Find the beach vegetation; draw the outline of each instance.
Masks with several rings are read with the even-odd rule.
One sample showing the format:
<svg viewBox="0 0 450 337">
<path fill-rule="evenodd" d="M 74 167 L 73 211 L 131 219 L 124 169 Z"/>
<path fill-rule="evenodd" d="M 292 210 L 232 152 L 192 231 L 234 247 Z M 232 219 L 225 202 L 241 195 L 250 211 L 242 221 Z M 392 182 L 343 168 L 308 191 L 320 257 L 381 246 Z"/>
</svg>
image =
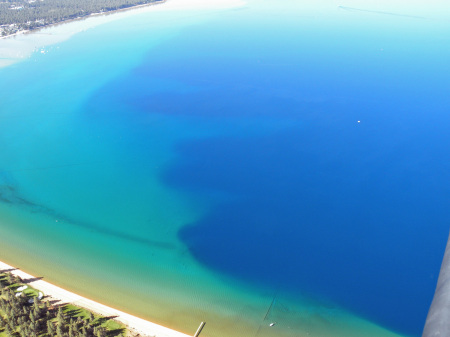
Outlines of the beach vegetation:
<svg viewBox="0 0 450 337">
<path fill-rule="evenodd" d="M 0 36 L 7 36 L 21 31 L 32 30 L 40 28 L 65 21 L 86 17 L 95 13 L 104 13 L 132 7 L 142 5 L 160 2 L 165 0 L 66 0 L 63 2 L 56 0 L 35 1 L 31 0 L 10 0 L 6 1 L 0 1 Z"/>
<path fill-rule="evenodd" d="M 125 336 L 127 333 L 125 326 L 114 320 L 110 317 L 105 317 L 93 313 L 83 308 L 70 304 L 58 304 L 57 301 L 47 298 L 37 290 L 30 287 L 26 284 L 26 280 L 23 280 L 7 272 L 5 273 L 0 273 L 0 337 L 98 337 Z"/>
</svg>

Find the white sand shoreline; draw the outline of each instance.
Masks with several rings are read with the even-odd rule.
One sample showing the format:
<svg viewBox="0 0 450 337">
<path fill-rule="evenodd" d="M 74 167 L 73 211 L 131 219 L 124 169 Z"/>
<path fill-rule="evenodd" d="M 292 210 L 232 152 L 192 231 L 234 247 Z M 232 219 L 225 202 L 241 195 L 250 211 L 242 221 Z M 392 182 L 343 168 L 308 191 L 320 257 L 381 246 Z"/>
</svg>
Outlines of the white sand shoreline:
<svg viewBox="0 0 450 337">
<path fill-rule="evenodd" d="M 151 12 L 216 10 L 221 10 L 242 7 L 246 4 L 244 0 L 167 0 L 156 3 L 147 4 L 130 7 L 125 9 L 102 13 L 94 14 L 88 16 L 62 22 L 31 31 L 26 31 L 0 38 L 0 69 L 16 63 L 28 58 L 35 52 L 40 50 L 45 53 L 45 48 L 69 39 L 76 34 L 96 26 L 133 15 Z"/>
<path fill-rule="evenodd" d="M 145 336 L 158 337 L 191 337 L 191 336 L 181 332 L 148 321 L 94 301 L 54 285 L 41 279 L 5 263 L 0 261 L 0 271 L 10 271 L 13 275 L 17 275 L 24 280 L 32 280 L 26 282 L 32 287 L 43 292 L 44 295 L 52 297 L 53 299 L 61 301 L 61 303 L 70 303 L 106 317 L 115 317 L 114 319 L 124 324 L 131 329 Z"/>
<path fill-rule="evenodd" d="M 23 32 L 0 39 L 0 68 L 12 65 L 31 56 L 35 52 L 47 47 L 66 40 L 78 33 L 90 28 L 130 15 L 151 11 L 178 11 L 201 10 L 219 10 L 240 7 L 246 4 L 241 0 L 167 0 L 156 5 L 145 5 L 129 8 L 123 11 L 116 11 L 60 23 L 37 30 L 25 33 Z M 8 270 L 25 280 L 36 279 L 28 283 L 33 287 L 41 291 L 46 295 L 65 303 L 71 303 L 107 317 L 113 316 L 118 321 L 124 324 L 133 330 L 143 335 L 153 337 L 192 337 L 186 334 L 148 321 L 94 301 L 54 285 L 27 273 L 10 265 L 0 261 L 0 270 Z"/>
<path fill-rule="evenodd" d="M 0 36 L 0 40 L 4 39 L 8 39 L 13 37 L 22 35 L 29 34 L 37 33 L 42 30 L 60 25 L 67 24 L 71 22 L 82 20 L 97 16 L 110 15 L 125 11 L 137 9 L 143 7 L 156 5 L 165 3 L 168 0 L 158 0 L 154 2 L 144 4 L 136 5 L 124 8 L 113 10 L 105 12 L 100 12 L 92 13 L 88 15 L 78 17 L 71 19 L 69 19 L 54 23 L 45 25 L 32 30 L 22 30 L 15 33 L 4 36 Z"/>
</svg>

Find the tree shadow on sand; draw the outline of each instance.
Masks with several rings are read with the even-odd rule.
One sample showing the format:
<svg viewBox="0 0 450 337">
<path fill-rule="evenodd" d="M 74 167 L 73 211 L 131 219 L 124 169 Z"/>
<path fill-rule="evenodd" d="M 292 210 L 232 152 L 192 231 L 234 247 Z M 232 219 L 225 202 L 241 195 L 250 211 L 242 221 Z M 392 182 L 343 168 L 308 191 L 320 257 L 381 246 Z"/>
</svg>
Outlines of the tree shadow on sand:
<svg viewBox="0 0 450 337">
<path fill-rule="evenodd" d="M 31 278 L 22 280 L 22 283 L 27 284 L 37 281 L 41 280 L 44 278 L 42 277 L 37 277 L 35 278 Z"/>
</svg>

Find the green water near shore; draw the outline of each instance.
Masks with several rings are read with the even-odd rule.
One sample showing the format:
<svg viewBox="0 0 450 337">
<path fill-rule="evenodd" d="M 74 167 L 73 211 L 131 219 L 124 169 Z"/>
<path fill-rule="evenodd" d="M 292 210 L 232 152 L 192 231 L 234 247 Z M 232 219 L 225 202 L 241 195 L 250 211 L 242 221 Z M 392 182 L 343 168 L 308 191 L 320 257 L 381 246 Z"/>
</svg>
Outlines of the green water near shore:
<svg viewBox="0 0 450 337">
<path fill-rule="evenodd" d="M 57 229 L 49 223 L 48 217 L 34 214 L 27 217 L 11 215 L 11 209 L 0 209 L 2 215 L 1 238 L 8 238 L 8 242 L 2 242 L 2 260 L 19 267 L 50 282 L 90 298 L 141 317 L 189 334 L 194 332 L 199 321 L 205 320 L 214 330 L 207 330 L 206 336 L 252 335 L 259 330 L 258 336 L 273 336 L 273 331 L 266 326 L 260 327 L 260 323 L 273 299 L 273 293 L 261 289 L 257 291 L 253 288 L 210 273 L 197 264 L 181 248 L 175 249 L 148 248 L 125 244 L 122 240 L 78 228 L 67 231 L 68 227 Z M 293 298 L 287 295 L 278 294 L 276 302 L 267 319 L 287 328 L 277 329 L 276 336 L 399 336 L 350 314 L 330 304 L 312 302 L 304 298 Z M 149 256 L 153 258 L 139 260 L 135 256 Z"/>
<path fill-rule="evenodd" d="M 27 60 L 0 70 L 0 259 L 67 289 L 138 316 L 192 335 L 201 321 L 207 321 L 204 337 L 253 336 L 257 337 L 346 336 L 394 337 L 400 335 L 379 326 L 325 299 L 315 299 L 244 282 L 208 269 L 192 257 L 188 249 L 178 238 L 179 229 L 200 219 L 211 209 L 212 201 L 193 198 L 164 184 L 160 174 L 176 160 L 175 145 L 181 140 L 191 137 L 205 138 L 209 132 L 205 126 L 161 114 L 152 115 L 142 118 L 132 105 L 106 105 L 104 97 L 112 94 L 108 90 L 127 75 L 141 76 L 133 73 L 144 61 L 147 55 L 161 46 L 168 46 L 174 38 L 205 30 L 223 15 L 233 16 L 228 12 L 191 12 L 145 13 L 90 29 L 49 48 L 46 54 L 35 53 Z M 156 79 L 146 94 L 171 91 L 186 92 L 199 90 L 184 85 L 173 79 L 165 80 Z M 276 327 L 268 327 L 271 321 L 277 322 Z"/>
</svg>

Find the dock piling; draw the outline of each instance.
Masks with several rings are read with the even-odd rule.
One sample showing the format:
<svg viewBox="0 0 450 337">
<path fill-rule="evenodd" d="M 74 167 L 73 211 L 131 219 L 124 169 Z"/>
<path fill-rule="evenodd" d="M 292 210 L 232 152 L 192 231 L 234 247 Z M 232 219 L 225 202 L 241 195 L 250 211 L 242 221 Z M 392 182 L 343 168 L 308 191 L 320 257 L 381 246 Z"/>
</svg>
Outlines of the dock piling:
<svg viewBox="0 0 450 337">
<path fill-rule="evenodd" d="M 207 322 L 201 322 L 201 323 L 196 332 L 194 336 L 194 337 L 198 337 L 203 329 L 206 323 Z"/>
</svg>

